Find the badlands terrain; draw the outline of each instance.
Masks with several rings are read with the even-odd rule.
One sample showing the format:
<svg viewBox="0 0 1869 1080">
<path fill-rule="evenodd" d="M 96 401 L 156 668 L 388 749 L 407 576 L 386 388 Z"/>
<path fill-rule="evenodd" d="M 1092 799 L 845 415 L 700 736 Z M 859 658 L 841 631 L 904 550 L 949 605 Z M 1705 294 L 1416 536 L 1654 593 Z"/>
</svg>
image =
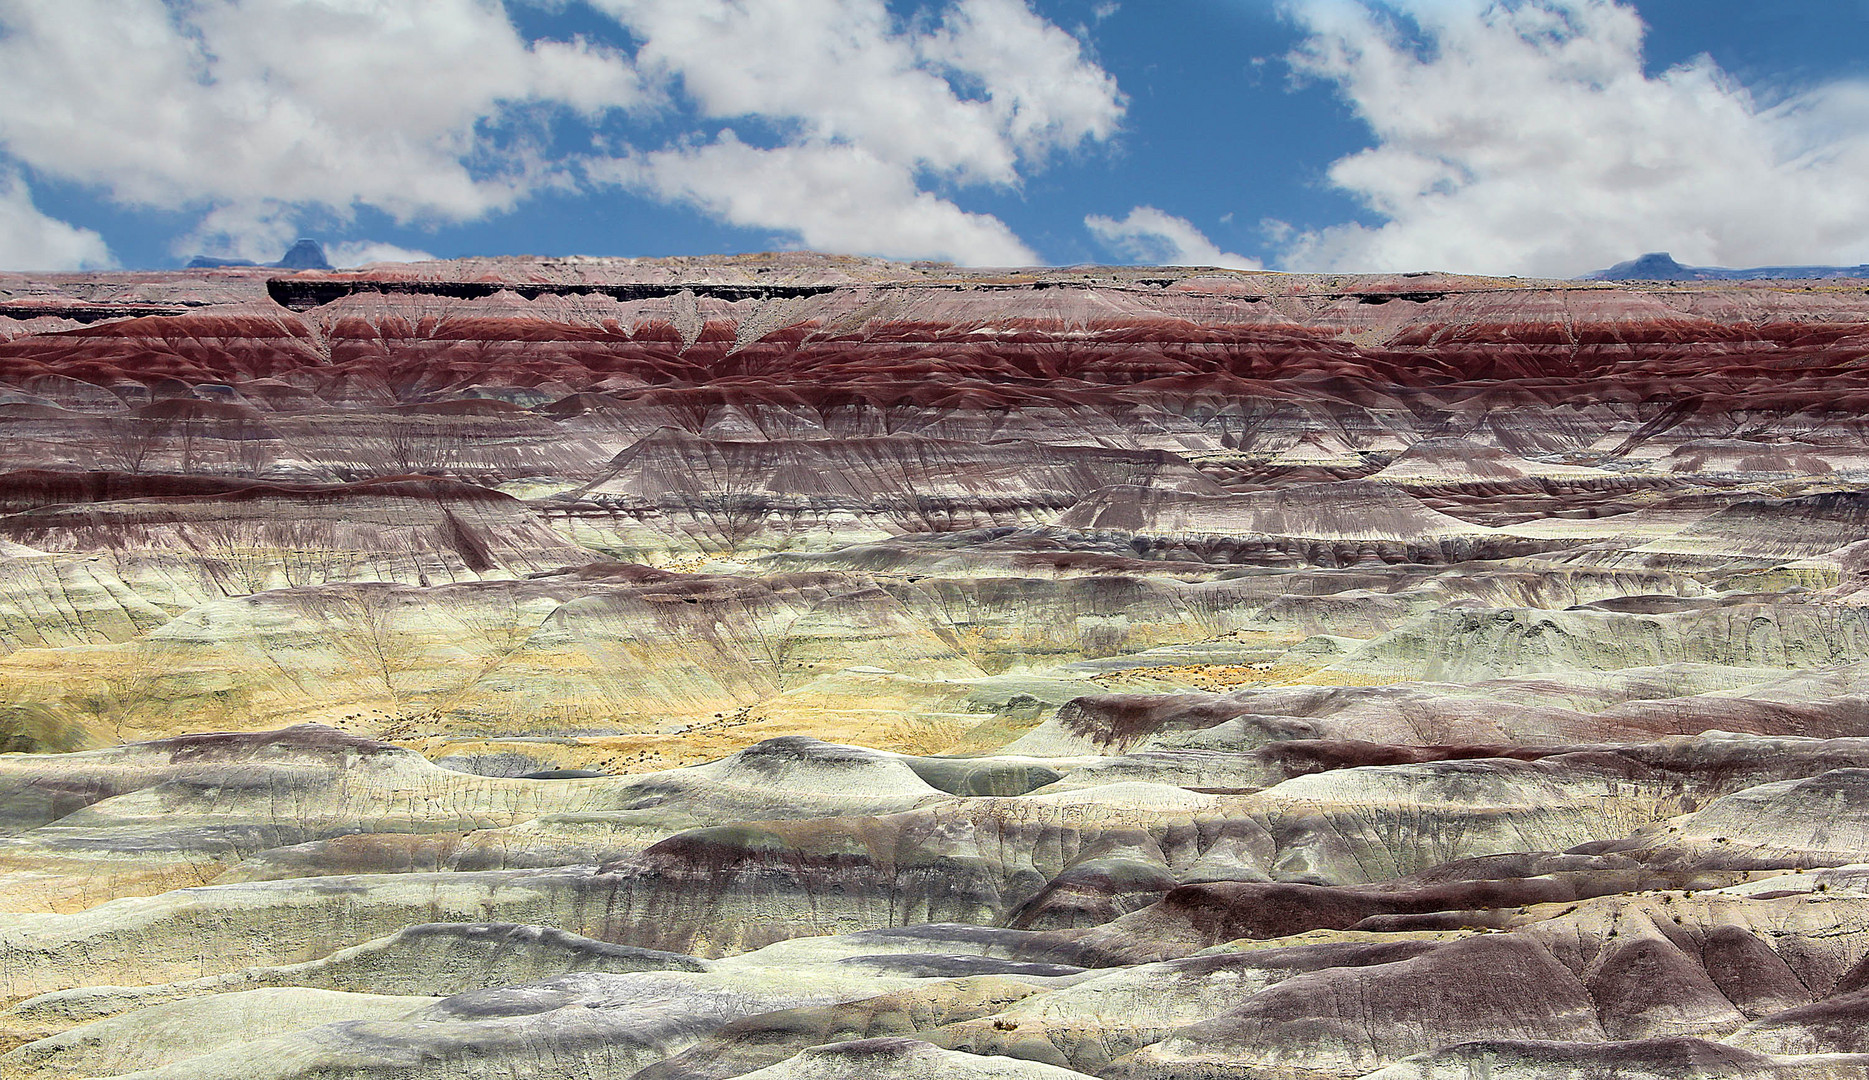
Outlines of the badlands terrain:
<svg viewBox="0 0 1869 1080">
<path fill-rule="evenodd" d="M 1869 281 L 1560 282 L 1442 276 L 1322 277 L 1148 268 L 994 272 L 794 254 L 699 260 L 470 260 L 330 272 L 255 268 L 0 278 L 0 1078 L 964 1079 L 1563 1080 L 1603 1077 L 1843 1080 L 1869 1071 Z"/>
</svg>

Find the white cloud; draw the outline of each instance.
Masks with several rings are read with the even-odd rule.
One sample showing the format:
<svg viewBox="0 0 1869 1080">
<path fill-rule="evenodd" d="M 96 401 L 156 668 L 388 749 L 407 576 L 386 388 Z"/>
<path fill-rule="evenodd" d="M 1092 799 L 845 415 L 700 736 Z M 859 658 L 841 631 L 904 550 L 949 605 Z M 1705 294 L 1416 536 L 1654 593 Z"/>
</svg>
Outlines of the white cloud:
<svg viewBox="0 0 1869 1080">
<path fill-rule="evenodd" d="M 965 212 L 951 202 L 917 189 L 911 172 L 874 156 L 865 147 L 817 142 L 767 149 L 749 146 L 728 131 L 707 145 L 659 151 L 610 165 L 608 177 L 689 202 L 734 225 L 781 228 L 796 234 L 806 247 L 833 252 L 859 252 L 890 257 L 933 257 L 975 265 L 1030 265 L 1038 259 L 997 217 Z"/>
<path fill-rule="evenodd" d="M 1643 26 L 1634 8 L 1607 0 L 1300 0 L 1289 9 L 1309 38 L 1292 60 L 1300 72 L 1334 83 L 1377 139 L 1374 147 L 1334 163 L 1329 178 L 1365 203 L 1382 221 L 1371 226 L 1349 224 L 1295 236 L 1281 261 L 1292 269 L 1393 270 L 1425 269 L 1569 276 L 1653 250 L 1668 250 L 1684 263 L 1739 266 L 1818 261 L 1854 264 L 1869 258 L 1869 89 L 1859 83 L 1836 84 L 1773 103 L 1761 103 L 1704 57 L 1650 78 L 1643 69 Z"/>
<path fill-rule="evenodd" d="M 1257 259 L 1223 251 L 1190 222 L 1151 206 L 1136 206 L 1121 220 L 1099 215 L 1085 217 L 1085 225 L 1100 242 L 1125 257 L 1156 265 L 1213 267 L 1250 270 L 1260 269 L 1262 265 Z"/>
<path fill-rule="evenodd" d="M 636 60 L 647 76 L 674 84 L 703 120 L 732 121 L 776 132 L 776 145 L 752 145 L 732 131 L 590 167 L 590 175 L 625 183 L 663 198 L 687 201 L 735 224 L 793 233 L 807 246 L 894 256 L 936 256 L 974 264 L 1030 263 L 1035 256 L 1000 220 L 964 211 L 924 183 L 1013 187 L 1051 154 L 1113 137 L 1125 105 L 1113 79 L 1083 53 L 1078 41 L 1034 14 L 1023 0 L 957 0 L 938 24 L 900 24 L 881 0 L 791 0 L 784 4 L 705 0 L 595 0 L 642 42 Z"/>
<path fill-rule="evenodd" d="M 643 102 L 644 92 L 627 57 L 582 43 L 525 42 L 495 0 L 198 0 L 173 7 L 158 0 L 0 0 L 0 146 L 41 173 L 96 186 L 124 205 L 212 211 L 193 239 L 228 253 L 272 259 L 308 207 L 343 220 L 358 205 L 374 206 L 398 220 L 468 220 L 509 206 L 548 179 L 551 168 L 525 149 L 527 110 L 552 106 L 588 115 Z M 520 136 L 502 143 L 489 128 Z"/>
<path fill-rule="evenodd" d="M 0 0 L 0 154 L 45 175 L 91 186 L 118 204 L 200 214 L 175 249 L 270 260 L 310 224 L 347 223 L 365 206 L 403 223 L 460 222 L 507 210 L 538 190 L 622 177 L 653 198 L 688 201 L 734 222 L 857 251 L 948 256 L 964 261 L 1029 261 L 1030 252 L 995 218 L 963 212 L 942 190 L 980 184 L 1011 190 L 1052 155 L 1113 137 L 1125 108 L 1121 93 L 1075 38 L 1033 13 L 1025 0 L 931 0 L 905 20 L 880 0 L 590 0 L 626 30 L 634 52 L 585 42 L 526 41 L 502 0 Z M 611 122 L 618 110 L 675 126 L 674 140 L 636 147 L 618 143 Z M 590 151 L 551 156 L 551 122 L 569 119 L 555 130 L 590 139 Z M 755 146 L 718 137 L 729 121 Z M 770 188 L 753 194 L 728 191 L 734 182 Z M 701 168 L 746 170 L 729 176 L 702 175 Z"/>
<path fill-rule="evenodd" d="M 353 241 L 330 244 L 326 247 L 327 259 L 334 267 L 347 268 L 357 267 L 375 263 L 402 263 L 432 260 L 434 256 L 422 250 L 404 248 L 390 243 L 367 241 Z"/>
<path fill-rule="evenodd" d="M 959 100 L 939 74 L 921 65 L 912 37 L 896 32 L 881 0 L 798 0 L 785 4 L 733 2 L 729 0 L 598 0 L 598 4 L 644 40 L 636 59 L 644 69 L 679 83 L 702 118 L 762 118 L 793 127 L 793 140 L 858 144 L 881 160 L 921 164 L 945 174 L 1005 183 L 1015 177 L 1016 156 L 984 103 Z"/>
<path fill-rule="evenodd" d="M 1112 135 L 1124 107 L 1112 78 L 1083 56 L 1078 41 L 1033 14 L 1023 0 L 957 0 L 939 25 L 925 31 L 897 24 L 882 0 L 790 0 L 783 4 L 719 0 L 594 0 L 643 41 L 635 59 L 645 73 L 677 80 L 703 119 L 760 118 L 789 128 L 789 143 L 843 143 L 860 146 L 880 160 L 923 168 L 964 181 L 1016 183 L 1020 159 Z M 964 97 L 953 83 L 974 84 L 980 93 Z"/>
<path fill-rule="evenodd" d="M 102 268 L 116 264 L 99 233 L 74 226 L 46 215 L 37 209 L 26 184 L 18 175 L 0 173 L 0 270 L 72 270 Z"/>
<path fill-rule="evenodd" d="M 1084 56 L 1078 40 L 1036 15 L 1023 0 L 961 0 L 945 24 L 917 45 L 925 59 L 945 65 L 964 82 L 977 82 L 996 129 L 1027 157 L 1040 158 L 1053 150 L 1073 147 L 1086 140 L 1106 140 L 1114 135 L 1126 105 L 1113 78 Z"/>
</svg>

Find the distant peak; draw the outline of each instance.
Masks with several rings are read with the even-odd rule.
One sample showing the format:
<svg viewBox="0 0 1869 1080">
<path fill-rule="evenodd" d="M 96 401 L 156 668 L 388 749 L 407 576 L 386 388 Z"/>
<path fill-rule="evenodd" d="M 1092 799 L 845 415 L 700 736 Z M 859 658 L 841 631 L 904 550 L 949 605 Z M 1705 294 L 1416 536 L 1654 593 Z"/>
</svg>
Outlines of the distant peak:
<svg viewBox="0 0 1869 1080">
<path fill-rule="evenodd" d="M 1654 252 L 1583 276 L 1578 280 L 1629 281 L 1699 281 L 1848 278 L 1869 277 L 1869 265 L 1850 267 L 1805 265 L 1797 266 L 1774 266 L 1734 269 L 1722 267 L 1683 266 L 1665 252 Z"/>
<path fill-rule="evenodd" d="M 1687 269 L 1673 259 L 1669 252 L 1653 252 L 1645 254 L 1630 262 L 1619 265 L 1643 272 L 1672 273 L 1682 272 Z"/>
<path fill-rule="evenodd" d="M 317 240 L 309 238 L 300 238 L 275 265 L 283 269 L 313 269 L 328 270 L 332 268 L 321 245 Z"/>
<path fill-rule="evenodd" d="M 189 269 L 205 269 L 260 266 L 293 270 L 329 270 L 333 269 L 321 244 L 313 238 L 299 238 L 277 263 L 258 264 L 248 260 L 219 258 L 202 255 L 197 255 L 186 264 Z"/>
<path fill-rule="evenodd" d="M 1587 276 L 1612 280 L 1693 280 L 1696 276 L 1695 271 L 1680 264 L 1667 252 L 1650 252 L 1632 260 L 1619 263 L 1607 269 Z"/>
</svg>

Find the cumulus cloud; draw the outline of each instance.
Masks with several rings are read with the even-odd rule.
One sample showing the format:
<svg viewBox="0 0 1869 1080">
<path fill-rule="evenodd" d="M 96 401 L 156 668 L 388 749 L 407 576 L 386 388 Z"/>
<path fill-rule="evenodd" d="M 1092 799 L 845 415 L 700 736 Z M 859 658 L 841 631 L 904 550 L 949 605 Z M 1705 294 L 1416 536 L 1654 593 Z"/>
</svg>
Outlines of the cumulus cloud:
<svg viewBox="0 0 1869 1080">
<path fill-rule="evenodd" d="M 1041 166 L 1049 155 L 1114 135 L 1125 105 L 1113 79 L 1084 54 L 1078 40 L 1034 14 L 1024 0 L 960 0 L 945 9 L 938 23 L 902 24 L 881 0 L 792 0 L 784 5 L 717 0 L 595 0 L 641 42 L 635 58 L 647 78 L 673 86 L 703 120 L 735 121 L 777 134 L 758 146 L 733 130 L 590 167 L 591 174 L 666 198 L 686 201 L 735 224 L 793 233 L 807 246 L 896 256 L 929 255 L 978 264 L 1027 263 L 1035 258 L 1000 220 L 964 211 L 923 182 L 1017 187 L 1026 168 Z"/>
<path fill-rule="evenodd" d="M 1011 189 L 1052 155 L 1113 136 L 1124 110 L 1121 92 L 1076 40 L 1017 0 L 933 0 L 907 18 L 877 0 L 588 0 L 627 33 L 628 49 L 584 40 L 529 40 L 515 27 L 505 0 L 61 0 L 0 0 L 0 153 L 39 174 L 87 185 L 118 204 L 199 215 L 176 249 L 270 260 L 310 223 L 347 223 L 365 206 L 403 223 L 457 223 L 505 211 L 539 190 L 625 180 L 650 197 L 691 202 L 732 222 L 848 249 L 993 261 L 1031 257 L 998 220 L 962 211 L 945 192 L 975 184 Z M 753 197 L 727 192 L 730 182 L 771 187 Z M 833 202 L 844 221 L 827 221 L 822 202 Z M 617 117 L 649 121 L 618 133 Z M 658 131 L 655 142 L 633 145 L 644 128 Z"/>
<path fill-rule="evenodd" d="M 1840 82 L 1778 100 L 1761 101 L 1704 57 L 1651 77 L 1643 68 L 1643 25 L 1632 6 L 1606 0 L 1300 0 L 1288 9 L 1308 37 L 1291 62 L 1304 75 L 1333 83 L 1375 136 L 1375 146 L 1333 163 L 1329 179 L 1364 202 L 1379 220 L 1294 235 L 1281 260 L 1292 269 L 1391 270 L 1426 269 L 1569 276 L 1648 251 L 1667 250 L 1684 263 L 1739 266 L 1822 261 L 1855 264 L 1869 255 L 1869 86 Z"/>
<path fill-rule="evenodd" d="M 941 27 L 917 45 L 921 55 L 967 82 L 977 83 L 994 124 L 1028 158 L 1040 158 L 1054 150 L 1072 147 L 1083 141 L 1108 139 L 1115 133 L 1126 104 L 1113 78 L 1086 57 L 1078 40 L 1034 14 L 1024 0 L 961 0 Z"/>
<path fill-rule="evenodd" d="M 334 267 L 356 267 L 380 262 L 401 263 L 432 260 L 434 256 L 426 251 L 411 249 L 383 242 L 366 241 L 332 243 L 326 248 L 327 258 Z"/>
<path fill-rule="evenodd" d="M 0 270 L 74 270 L 110 267 L 114 261 L 103 238 L 94 231 L 77 227 L 44 214 L 34 205 L 27 184 L 16 174 L 0 174 Z"/>
<path fill-rule="evenodd" d="M 471 219 L 507 207 L 546 180 L 551 167 L 525 151 L 527 109 L 550 106 L 588 115 L 641 102 L 643 89 L 627 57 L 584 42 L 526 42 L 498 4 L 476 0 L 427 0 L 419 4 L 371 0 L 199 0 L 180 6 L 153 0 L 62 0 L 57 4 L 0 2 L 0 80 L 8 105 L 0 114 L 0 145 L 41 173 L 94 186 L 122 204 L 176 210 L 208 207 L 213 215 L 191 239 L 230 254 L 275 258 L 278 240 L 294 231 L 289 221 L 311 207 L 344 218 L 357 206 L 373 206 L 402 221 Z"/>
<path fill-rule="evenodd" d="M 1121 220 L 1099 215 L 1086 216 L 1085 225 L 1101 243 L 1127 258 L 1157 265 L 1214 267 L 1249 270 L 1260 269 L 1262 265 L 1257 259 L 1221 250 L 1190 222 L 1151 206 L 1136 206 Z"/>
<path fill-rule="evenodd" d="M 993 216 L 965 212 L 953 203 L 917 188 L 911 172 L 856 145 L 815 142 L 764 149 L 742 143 L 730 129 L 709 144 L 652 152 L 635 159 L 593 166 L 593 172 L 699 206 L 711 215 L 739 226 L 783 229 L 797 235 L 806 247 L 829 251 L 866 253 L 890 257 L 932 257 L 976 265 L 1030 265 L 1037 257 L 1005 224 Z"/>
</svg>

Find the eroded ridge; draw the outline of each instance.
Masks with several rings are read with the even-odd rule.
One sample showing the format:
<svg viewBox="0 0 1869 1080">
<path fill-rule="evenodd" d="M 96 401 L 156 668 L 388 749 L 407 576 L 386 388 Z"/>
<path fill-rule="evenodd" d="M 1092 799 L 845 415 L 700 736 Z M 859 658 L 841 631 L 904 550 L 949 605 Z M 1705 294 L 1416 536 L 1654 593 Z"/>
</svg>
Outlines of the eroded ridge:
<svg viewBox="0 0 1869 1080">
<path fill-rule="evenodd" d="M 1618 283 L 1110 268 L 992 272 L 787 253 L 711 260 L 495 259 L 291 274 L 258 269 L 0 278 L 0 1078 L 558 1078 L 1096 1077 L 1433 1080 L 1716 1077 L 1839 1080 L 1869 1073 L 1869 288 L 1862 281 Z"/>
</svg>

